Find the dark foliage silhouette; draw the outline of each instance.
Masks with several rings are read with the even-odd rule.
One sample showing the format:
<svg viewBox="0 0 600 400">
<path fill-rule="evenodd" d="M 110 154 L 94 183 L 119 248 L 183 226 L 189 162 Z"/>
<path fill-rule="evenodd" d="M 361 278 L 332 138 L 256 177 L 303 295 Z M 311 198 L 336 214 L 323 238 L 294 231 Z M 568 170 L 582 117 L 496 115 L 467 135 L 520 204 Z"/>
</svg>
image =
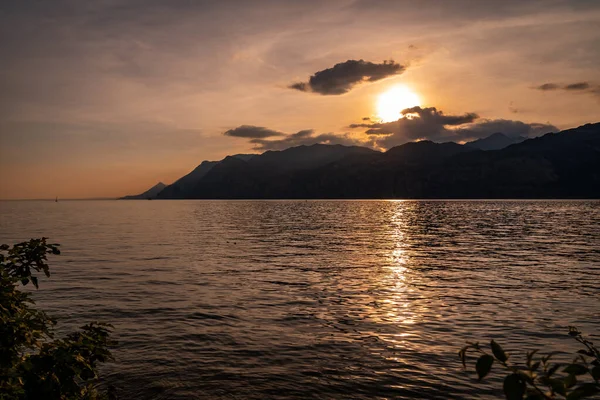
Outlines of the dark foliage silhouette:
<svg viewBox="0 0 600 400">
<path fill-rule="evenodd" d="M 92 323 L 82 326 L 79 331 L 69 334 L 62 338 L 54 338 L 53 327 L 57 322 L 45 313 L 37 309 L 30 293 L 19 288 L 30 283 L 37 288 L 39 283 L 37 273 L 43 273 L 46 277 L 50 276 L 47 255 L 58 255 L 60 252 L 57 244 L 48 244 L 44 238 L 18 243 L 11 247 L 5 244 L 0 247 L 0 399 L 40 399 L 57 400 L 114 398 L 113 390 L 103 393 L 97 389 L 98 379 L 98 364 L 112 359 L 109 348 L 117 343 L 109 338 L 111 326 L 106 324 Z"/>
<path fill-rule="evenodd" d="M 498 343 L 493 340 L 490 343 L 491 354 L 486 348 L 478 343 L 469 343 L 459 351 L 459 356 L 466 370 L 468 353 L 479 354 L 475 366 L 479 382 L 491 372 L 493 366 L 499 364 L 508 374 L 504 379 L 503 390 L 507 400 L 545 400 L 558 399 L 575 400 L 589 398 L 600 393 L 600 351 L 574 327 L 569 327 L 569 335 L 583 345 L 571 363 L 564 364 L 552 362 L 551 358 L 557 354 L 552 352 L 542 356 L 538 355 L 538 350 L 527 352 L 525 364 L 511 363 L 509 356 Z"/>
</svg>

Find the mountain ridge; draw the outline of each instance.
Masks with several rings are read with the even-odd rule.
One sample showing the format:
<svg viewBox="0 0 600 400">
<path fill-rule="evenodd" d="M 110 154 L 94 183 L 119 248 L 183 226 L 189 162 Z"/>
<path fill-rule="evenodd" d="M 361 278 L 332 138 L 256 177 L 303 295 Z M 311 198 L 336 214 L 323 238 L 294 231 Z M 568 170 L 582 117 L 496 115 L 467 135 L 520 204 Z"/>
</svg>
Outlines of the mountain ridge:
<svg viewBox="0 0 600 400">
<path fill-rule="evenodd" d="M 465 143 L 465 146 L 473 147 L 473 148 L 486 151 L 495 150 L 500 150 L 514 144 L 520 143 L 528 139 L 527 138 L 519 136 L 514 137 L 506 135 L 500 132 L 496 132 L 489 136 L 469 142 Z"/>
<path fill-rule="evenodd" d="M 185 190 L 175 193 L 171 187 L 186 176 L 156 194 L 158 199 L 265 199 L 288 198 L 543 198 L 600 198 L 600 123 L 594 123 L 510 144 L 502 149 L 482 150 L 468 144 L 462 145 L 453 142 L 439 143 L 428 141 L 411 142 L 380 152 L 363 147 L 320 144 L 294 147 L 279 151 L 270 151 L 244 159 L 233 155 L 213 164 L 200 178 L 188 182 Z M 488 137 L 501 138 L 496 133 Z"/>
<path fill-rule="evenodd" d="M 163 182 L 158 182 L 158 183 L 146 191 L 140 194 L 136 195 L 127 195 L 121 198 L 121 199 L 128 200 L 151 199 L 155 198 L 161 191 L 167 187 Z"/>
</svg>

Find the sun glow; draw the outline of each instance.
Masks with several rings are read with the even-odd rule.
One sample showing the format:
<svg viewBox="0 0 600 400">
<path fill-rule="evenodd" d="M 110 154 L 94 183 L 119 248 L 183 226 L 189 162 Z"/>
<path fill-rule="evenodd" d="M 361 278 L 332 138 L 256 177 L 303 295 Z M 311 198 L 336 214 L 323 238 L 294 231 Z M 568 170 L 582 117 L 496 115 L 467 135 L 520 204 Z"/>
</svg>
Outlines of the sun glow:
<svg viewBox="0 0 600 400">
<path fill-rule="evenodd" d="M 377 102 L 377 116 L 384 122 L 389 122 L 397 120 L 402 116 L 401 111 L 405 109 L 421 105 L 420 99 L 418 95 L 406 86 L 400 85 L 399 86 L 395 86 L 380 95 Z"/>
</svg>

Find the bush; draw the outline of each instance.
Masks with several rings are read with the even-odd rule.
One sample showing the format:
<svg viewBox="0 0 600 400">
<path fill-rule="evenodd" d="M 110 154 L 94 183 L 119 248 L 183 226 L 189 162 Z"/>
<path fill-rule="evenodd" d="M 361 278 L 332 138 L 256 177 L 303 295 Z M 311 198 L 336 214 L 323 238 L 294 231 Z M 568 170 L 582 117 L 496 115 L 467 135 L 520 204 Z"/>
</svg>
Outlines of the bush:
<svg viewBox="0 0 600 400">
<path fill-rule="evenodd" d="M 580 349 L 571 364 L 552 363 L 551 359 L 557 352 L 551 353 L 544 356 L 537 356 L 538 350 L 527 353 L 525 365 L 521 366 L 510 364 L 508 355 L 499 344 L 492 339 L 490 345 L 491 355 L 478 343 L 469 343 L 459 351 L 459 356 L 465 369 L 468 351 L 480 354 L 474 367 L 480 381 L 490 372 L 494 364 L 499 364 L 509 373 L 504 379 L 503 390 L 507 400 L 537 400 L 560 399 L 574 400 L 588 398 L 600 392 L 600 351 L 574 327 L 569 327 L 569 335 L 582 344 L 584 348 Z"/>
<path fill-rule="evenodd" d="M 35 273 L 43 272 L 48 278 L 50 274 L 46 256 L 60 254 L 57 244 L 48 244 L 45 237 L 16 244 L 12 247 L 5 245 L 0 245 L 0 399 L 58 399 L 62 400 L 114 398 L 113 394 L 99 392 L 96 387 L 98 382 L 97 364 L 112 359 L 109 348 L 117 343 L 109 338 L 111 328 L 108 324 L 90 323 L 61 339 L 54 339 L 53 330 L 56 321 L 43 312 L 33 307 L 35 303 L 28 292 L 20 290 L 18 286 L 32 284 L 38 289 L 38 278 Z"/>
</svg>

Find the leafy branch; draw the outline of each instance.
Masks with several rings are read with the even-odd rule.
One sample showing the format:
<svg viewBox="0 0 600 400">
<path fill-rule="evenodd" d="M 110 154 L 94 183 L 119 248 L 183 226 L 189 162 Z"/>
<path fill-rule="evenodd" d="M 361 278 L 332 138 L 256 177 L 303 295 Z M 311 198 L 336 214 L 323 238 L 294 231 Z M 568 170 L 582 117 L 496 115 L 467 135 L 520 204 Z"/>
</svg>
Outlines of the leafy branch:
<svg viewBox="0 0 600 400">
<path fill-rule="evenodd" d="M 600 352 L 591 341 L 585 339 L 577 328 L 569 326 L 569 335 L 582 344 L 585 348 L 579 350 L 571 363 L 567 364 L 555 363 L 551 361 L 558 352 L 552 352 L 544 356 L 538 355 L 538 350 L 527 352 L 525 365 L 512 364 L 509 360 L 509 356 L 497 342 L 492 339 L 489 346 L 490 352 L 477 342 L 469 343 L 458 352 L 459 357 L 465 369 L 467 368 L 467 354 L 472 353 L 479 354 L 474 368 L 480 381 L 490 373 L 494 364 L 498 364 L 509 373 L 504 379 L 503 390 L 507 400 L 553 400 L 558 399 L 575 400 L 587 398 L 600 392 Z"/>
<path fill-rule="evenodd" d="M 0 399 L 14 400 L 29 399 L 41 399 L 58 400 L 115 398 L 110 394 L 99 393 L 96 388 L 98 364 L 112 359 L 109 349 L 117 343 L 110 339 L 111 326 L 107 324 L 90 323 L 61 339 L 55 339 L 52 329 L 56 322 L 44 312 L 34 308 L 35 303 L 30 294 L 19 289 L 19 285 L 25 286 L 30 282 L 38 289 L 38 278 L 35 273 L 43 272 L 46 277 L 51 276 L 46 256 L 60 254 L 57 244 L 48 244 L 44 238 L 18 243 L 11 247 L 7 245 L 0 245 Z"/>
</svg>

